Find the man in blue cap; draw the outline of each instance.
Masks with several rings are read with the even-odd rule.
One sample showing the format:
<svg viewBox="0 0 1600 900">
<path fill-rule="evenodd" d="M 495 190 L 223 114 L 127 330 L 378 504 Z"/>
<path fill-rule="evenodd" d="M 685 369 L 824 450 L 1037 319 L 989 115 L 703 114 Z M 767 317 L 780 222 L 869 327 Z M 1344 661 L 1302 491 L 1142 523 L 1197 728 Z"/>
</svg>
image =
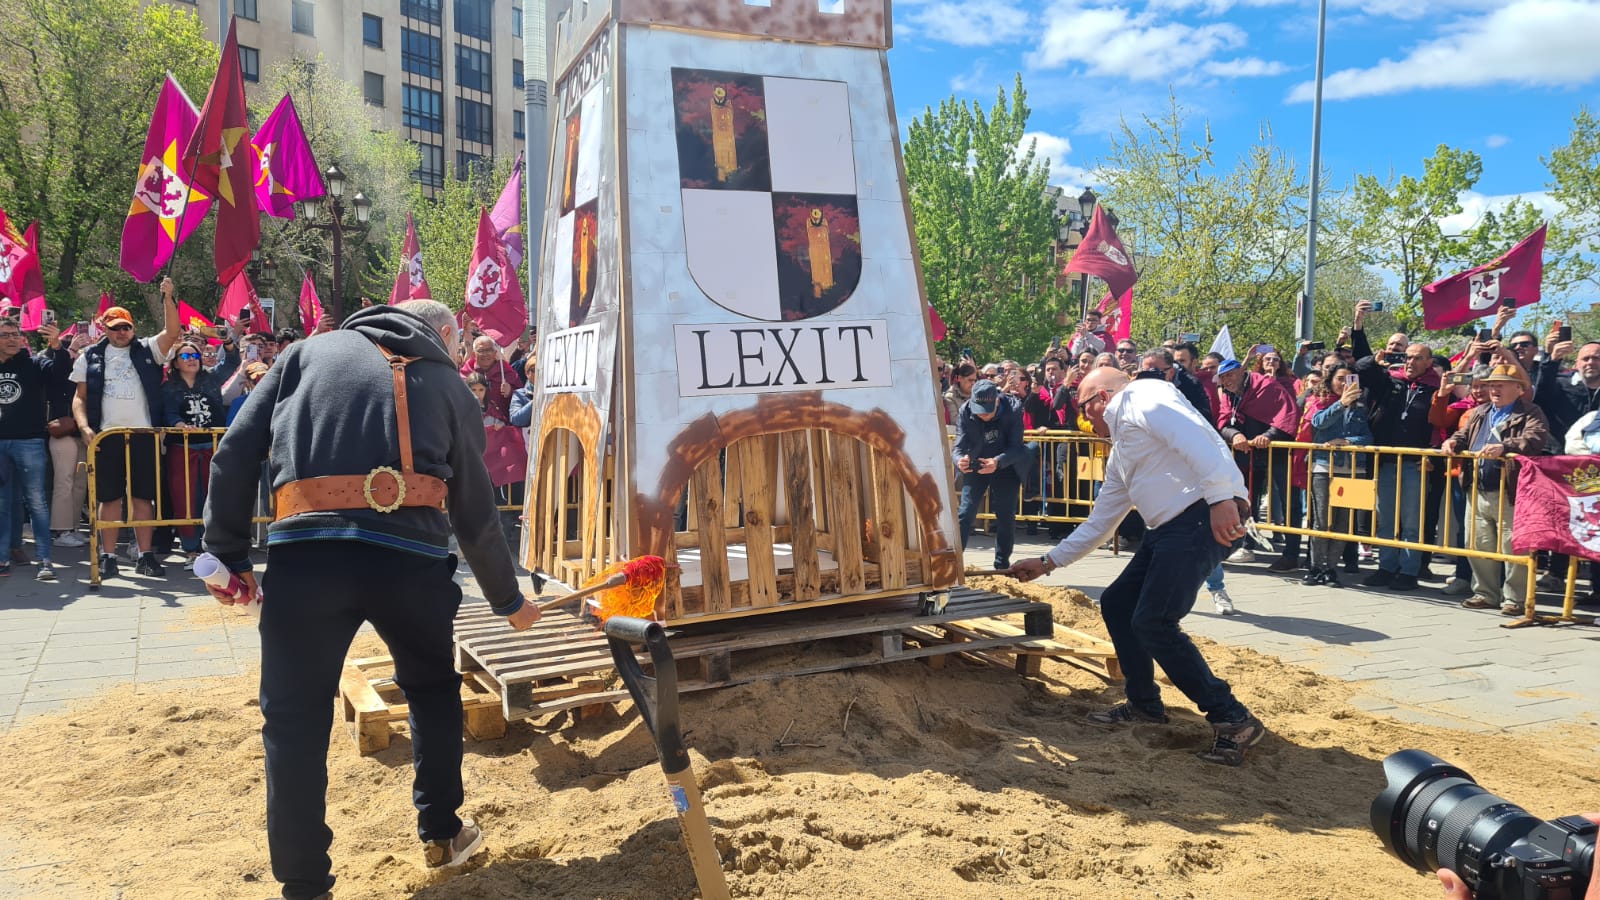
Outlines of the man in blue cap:
<svg viewBox="0 0 1600 900">
<path fill-rule="evenodd" d="M 1013 398 L 1002 393 L 993 381 L 978 381 L 969 400 L 961 406 L 957 419 L 957 438 L 951 455 L 957 468 L 963 474 L 958 515 L 963 549 L 969 544 L 978 511 L 987 492 L 991 512 L 995 518 L 995 569 L 1008 569 L 1013 546 L 1015 519 L 1022 481 L 1021 474 L 1029 463 L 1023 440 L 1023 422 L 1020 404 Z"/>
</svg>

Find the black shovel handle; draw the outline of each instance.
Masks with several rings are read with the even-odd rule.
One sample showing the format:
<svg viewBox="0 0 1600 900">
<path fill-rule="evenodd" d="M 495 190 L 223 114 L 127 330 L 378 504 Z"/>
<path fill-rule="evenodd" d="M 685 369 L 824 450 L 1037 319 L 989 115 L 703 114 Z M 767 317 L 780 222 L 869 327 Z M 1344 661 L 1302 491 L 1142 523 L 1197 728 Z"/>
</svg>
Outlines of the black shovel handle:
<svg viewBox="0 0 1600 900">
<path fill-rule="evenodd" d="M 654 740 L 664 773 L 673 775 L 690 768 L 690 760 L 683 741 L 680 723 L 675 661 L 668 643 L 666 631 L 659 623 L 638 618 L 617 616 L 611 618 L 603 625 L 614 663 Z M 634 644 L 643 644 L 649 652 L 655 672 L 653 677 L 644 674 L 633 648 Z"/>
</svg>

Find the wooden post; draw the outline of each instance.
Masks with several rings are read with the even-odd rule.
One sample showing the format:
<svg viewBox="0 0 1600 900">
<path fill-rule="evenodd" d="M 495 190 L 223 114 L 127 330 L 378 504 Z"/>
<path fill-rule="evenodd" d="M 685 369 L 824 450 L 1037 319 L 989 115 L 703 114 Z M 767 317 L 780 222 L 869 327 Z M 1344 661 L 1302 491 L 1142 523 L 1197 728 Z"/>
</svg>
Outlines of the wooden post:
<svg viewBox="0 0 1600 900">
<path fill-rule="evenodd" d="M 730 606 L 731 596 L 725 531 L 722 522 L 723 497 L 720 461 L 713 457 L 698 467 L 691 478 L 693 504 L 698 511 L 701 558 L 700 562 L 702 603 L 706 612 L 726 611 Z"/>
<path fill-rule="evenodd" d="M 873 451 L 870 457 L 875 513 L 873 519 L 878 542 L 881 585 L 885 590 L 907 586 L 906 565 L 905 517 L 903 491 L 897 474 L 885 455 Z"/>
<path fill-rule="evenodd" d="M 743 489 L 744 527 L 749 598 L 753 607 L 770 607 L 778 604 L 777 572 L 773 547 L 773 518 L 775 514 L 775 488 L 768 464 L 768 453 L 772 442 L 769 436 L 762 435 L 747 438 L 734 445 L 738 456 L 740 477 Z"/>
<path fill-rule="evenodd" d="M 839 572 L 839 594 L 863 593 L 865 589 L 864 566 L 855 441 L 850 437 L 828 432 L 827 439 L 830 446 L 828 492 L 835 558 Z"/>
<path fill-rule="evenodd" d="M 813 494 L 811 445 L 806 431 L 790 431 L 781 436 L 784 459 L 784 480 L 790 523 L 793 558 L 794 590 L 793 599 L 797 602 L 813 600 L 820 596 L 820 573 L 816 538 L 817 524 Z"/>
</svg>

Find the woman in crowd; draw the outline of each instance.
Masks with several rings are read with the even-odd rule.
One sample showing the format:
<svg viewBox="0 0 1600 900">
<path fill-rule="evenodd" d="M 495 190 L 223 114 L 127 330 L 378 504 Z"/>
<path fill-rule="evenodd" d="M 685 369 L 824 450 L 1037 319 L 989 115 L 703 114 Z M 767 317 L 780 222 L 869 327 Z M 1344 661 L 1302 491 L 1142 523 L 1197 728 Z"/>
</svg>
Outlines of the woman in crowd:
<svg viewBox="0 0 1600 900">
<path fill-rule="evenodd" d="M 1331 447 L 1371 445 L 1372 440 L 1366 407 L 1362 402 L 1362 390 L 1349 364 L 1339 363 L 1333 369 L 1326 392 L 1308 401 L 1307 416 L 1312 429 L 1311 442 Z M 1311 495 L 1312 529 L 1350 533 L 1350 510 L 1343 507 L 1334 508 L 1331 503 L 1331 482 L 1334 477 L 1359 477 L 1367 475 L 1367 454 L 1314 450 L 1311 456 Z M 1311 542 L 1311 567 L 1303 581 L 1309 585 L 1340 586 L 1335 564 L 1344 551 L 1345 542 L 1325 537 L 1314 537 Z"/>
<path fill-rule="evenodd" d="M 230 346 L 215 372 L 203 369 L 203 339 L 189 337 L 179 342 L 170 363 L 162 394 L 165 425 L 186 432 L 220 428 L 226 425 L 226 408 L 221 396 L 222 386 L 240 361 L 237 351 Z M 174 518 L 200 518 L 203 513 L 214 440 L 210 435 L 172 434 L 167 437 L 166 464 L 168 486 Z M 191 569 L 201 547 L 201 529 L 197 526 L 180 526 L 176 530 L 187 559 L 186 569 Z"/>
</svg>

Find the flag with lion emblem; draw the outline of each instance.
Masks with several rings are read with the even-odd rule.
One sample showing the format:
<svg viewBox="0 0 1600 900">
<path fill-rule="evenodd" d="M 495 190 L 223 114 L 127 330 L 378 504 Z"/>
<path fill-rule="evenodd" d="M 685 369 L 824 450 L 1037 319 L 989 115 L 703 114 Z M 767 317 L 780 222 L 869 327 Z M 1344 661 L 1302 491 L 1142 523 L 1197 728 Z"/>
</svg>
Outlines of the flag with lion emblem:
<svg viewBox="0 0 1600 900">
<path fill-rule="evenodd" d="M 510 263 L 507 249 L 487 211 L 480 208 L 480 218 L 474 251 L 468 274 L 464 313 L 478 324 L 481 329 L 503 347 L 519 339 L 528 326 L 528 309 L 515 269 Z"/>
<path fill-rule="evenodd" d="M 1600 561 L 1600 465 L 1592 455 L 1522 458 L 1517 490 L 1512 539 L 1513 551 L 1520 554 L 1546 550 Z"/>
</svg>

